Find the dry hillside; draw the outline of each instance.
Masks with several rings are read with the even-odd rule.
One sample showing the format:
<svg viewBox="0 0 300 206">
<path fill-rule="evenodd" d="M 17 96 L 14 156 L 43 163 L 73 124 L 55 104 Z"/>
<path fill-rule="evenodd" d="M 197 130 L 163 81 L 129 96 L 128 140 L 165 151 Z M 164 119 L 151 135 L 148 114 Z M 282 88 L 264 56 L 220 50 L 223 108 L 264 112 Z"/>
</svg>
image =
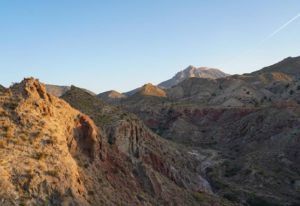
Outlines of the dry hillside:
<svg viewBox="0 0 300 206">
<path fill-rule="evenodd" d="M 210 186 L 205 179 L 198 174 L 195 164 L 201 163 L 187 152 L 164 140 L 147 129 L 135 116 L 127 113 L 105 104 L 90 94 L 77 88 L 73 87 L 64 96 L 73 106 L 91 115 L 91 118 L 75 109 L 63 100 L 48 94 L 43 84 L 33 78 L 29 78 L 9 88 L 0 91 L 0 155 L 1 159 L 0 168 L 0 180 L 1 188 L 0 197 L 1 205 L 158 205 L 232 205 L 226 201 L 213 195 Z"/>
</svg>

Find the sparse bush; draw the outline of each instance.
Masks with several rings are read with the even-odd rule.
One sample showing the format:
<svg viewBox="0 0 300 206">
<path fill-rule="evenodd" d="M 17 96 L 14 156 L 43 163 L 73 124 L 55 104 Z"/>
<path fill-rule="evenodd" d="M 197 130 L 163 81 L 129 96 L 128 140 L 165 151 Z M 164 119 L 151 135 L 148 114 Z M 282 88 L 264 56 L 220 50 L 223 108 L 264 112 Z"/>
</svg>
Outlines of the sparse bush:
<svg viewBox="0 0 300 206">
<path fill-rule="evenodd" d="M 223 197 L 228 200 L 235 202 L 239 202 L 239 200 L 236 194 L 230 192 L 225 194 L 224 193 Z"/>
<path fill-rule="evenodd" d="M 28 137 L 24 134 L 20 134 L 19 138 L 23 141 L 27 141 L 28 139 Z"/>
<path fill-rule="evenodd" d="M 7 102 L 9 103 L 5 103 L 4 106 L 5 107 L 11 110 L 15 110 L 17 108 L 18 104 L 17 102 Z"/>
<path fill-rule="evenodd" d="M 33 134 L 33 136 L 37 139 L 38 139 L 42 138 L 44 134 L 42 133 L 44 132 L 39 131 Z"/>
<path fill-rule="evenodd" d="M 41 152 L 37 152 L 33 154 L 32 157 L 33 159 L 40 160 L 45 158 L 46 156 L 46 154 Z"/>
<path fill-rule="evenodd" d="M 59 175 L 58 171 L 56 170 L 49 170 L 45 172 L 45 174 L 53 177 L 58 177 Z"/>
<path fill-rule="evenodd" d="M 237 165 L 232 165 L 228 168 L 226 168 L 225 173 L 225 177 L 231 177 L 237 175 L 238 173 L 241 169 L 241 167 Z"/>
<path fill-rule="evenodd" d="M 263 197 L 256 196 L 254 193 L 249 199 L 248 197 L 247 203 L 251 206 L 278 206 L 280 205 L 273 202 L 268 201 L 268 200 L 263 198 Z"/>
<path fill-rule="evenodd" d="M 0 148 L 4 148 L 5 147 L 5 143 L 4 140 L 0 140 Z"/>
<path fill-rule="evenodd" d="M 0 108 L 0 116 L 7 116 L 7 112 L 2 108 Z"/>
<path fill-rule="evenodd" d="M 208 202 L 207 201 L 208 199 L 206 195 L 202 193 L 193 193 L 193 196 L 198 203 Z"/>
<path fill-rule="evenodd" d="M 45 139 L 41 140 L 42 145 L 52 145 L 56 142 L 52 139 Z"/>
<path fill-rule="evenodd" d="M 96 193 L 93 191 L 88 191 L 88 195 L 90 196 L 92 196 Z"/>
</svg>

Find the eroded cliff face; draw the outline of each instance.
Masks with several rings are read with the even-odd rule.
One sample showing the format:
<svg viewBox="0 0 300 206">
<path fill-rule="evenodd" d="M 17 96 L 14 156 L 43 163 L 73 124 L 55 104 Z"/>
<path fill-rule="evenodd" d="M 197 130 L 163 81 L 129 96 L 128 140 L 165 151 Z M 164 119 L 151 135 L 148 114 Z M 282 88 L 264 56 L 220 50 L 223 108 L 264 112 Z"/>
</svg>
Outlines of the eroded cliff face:
<svg viewBox="0 0 300 206">
<path fill-rule="evenodd" d="M 108 142 L 120 152 L 128 156 L 135 163 L 136 171 L 144 172 L 138 168 L 144 167 L 148 167 L 172 181 L 176 185 L 182 188 L 195 192 L 202 192 L 210 194 L 213 194 L 208 182 L 202 178 L 199 172 L 195 168 L 201 163 L 195 159 L 184 150 L 177 147 L 172 143 L 161 139 L 150 131 L 138 120 L 131 120 L 129 121 L 124 121 L 114 125 L 113 130 L 109 126 L 108 133 Z M 161 191 L 155 194 L 160 195 L 162 191 Z M 157 183 L 153 183 L 154 188 Z M 161 187 L 160 185 L 155 187 Z"/>
<path fill-rule="evenodd" d="M 141 189 L 144 193 L 155 199 L 161 199 L 163 204 L 196 204 L 192 200 L 199 192 L 209 196 L 213 194 L 212 190 L 206 179 L 201 176 L 199 167 L 200 161 L 188 152 L 190 151 L 179 147 L 175 144 L 167 141 L 161 138 L 152 132 L 134 115 L 123 111 L 115 107 L 105 104 L 96 97 L 90 95 L 78 88 L 74 87 L 61 97 L 68 102 L 74 107 L 90 116 L 95 121 L 98 128 L 102 128 L 104 135 L 107 139 L 107 143 L 109 148 L 108 157 L 109 161 L 117 160 L 118 167 L 125 171 L 127 167 L 132 169 L 133 180 Z M 125 161 L 121 162 L 122 157 L 128 159 L 129 163 L 124 164 Z M 177 191 L 181 191 L 175 196 L 171 195 Z M 109 177 L 112 179 L 119 179 L 115 177 Z"/>
</svg>

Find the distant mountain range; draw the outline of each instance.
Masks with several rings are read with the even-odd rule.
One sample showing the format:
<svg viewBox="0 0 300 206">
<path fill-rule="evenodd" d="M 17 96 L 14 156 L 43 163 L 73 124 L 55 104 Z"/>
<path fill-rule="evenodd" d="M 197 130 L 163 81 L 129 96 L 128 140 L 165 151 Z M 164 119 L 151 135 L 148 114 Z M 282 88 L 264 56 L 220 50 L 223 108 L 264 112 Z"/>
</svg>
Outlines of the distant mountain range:
<svg viewBox="0 0 300 206">
<path fill-rule="evenodd" d="M 175 76 L 170 79 L 163 82 L 158 85 L 157 86 L 156 90 L 161 89 L 167 89 L 172 87 L 187 79 L 192 78 L 201 78 L 216 79 L 228 76 L 230 76 L 218 69 L 205 67 L 200 67 L 188 66 L 187 68 L 175 74 Z M 115 95 L 108 95 L 106 94 L 110 94 L 112 91 L 108 91 L 108 92 L 101 93 L 97 96 L 104 98 L 105 101 L 110 101 L 121 100 Z M 140 90 L 144 88 L 140 87 L 124 93 L 122 94 L 125 95 L 125 98 L 133 95 L 140 91 Z M 152 85 L 152 89 L 154 85 L 149 83 L 147 86 Z M 121 93 L 117 92 L 117 93 L 119 93 L 119 97 Z M 117 91 L 113 91 L 115 94 L 116 92 Z"/>
<path fill-rule="evenodd" d="M 205 67 L 198 67 L 190 66 L 185 69 L 177 73 L 174 77 L 159 84 L 157 88 L 155 88 L 156 91 L 160 90 L 161 95 L 164 91 L 161 89 L 167 89 L 172 87 L 189 78 L 201 78 L 216 79 L 228 76 L 230 76 L 218 69 Z M 146 84 L 142 87 L 137 88 L 128 92 L 123 93 L 113 90 L 108 91 L 98 94 L 97 96 L 103 100 L 108 102 L 112 102 L 119 101 L 138 92 L 142 93 L 141 90 L 147 90 L 149 91 L 145 91 L 145 95 L 152 96 L 146 93 L 152 92 L 153 92 L 155 86 L 150 83 Z M 71 86 L 65 86 L 46 84 L 46 88 L 49 93 L 55 96 L 59 97 L 61 96 L 71 89 Z M 84 89 L 84 90 L 92 95 L 96 95 L 96 94 L 88 90 Z M 153 90 L 151 92 L 149 90 Z"/>
<path fill-rule="evenodd" d="M 174 77 L 159 84 L 158 86 L 162 88 L 170 88 L 185 80 L 186 79 L 194 77 L 199 78 L 217 79 L 220 78 L 228 76 L 229 75 L 225 73 L 218 69 L 205 67 L 198 67 L 190 66 L 185 69 L 177 73 Z"/>
</svg>

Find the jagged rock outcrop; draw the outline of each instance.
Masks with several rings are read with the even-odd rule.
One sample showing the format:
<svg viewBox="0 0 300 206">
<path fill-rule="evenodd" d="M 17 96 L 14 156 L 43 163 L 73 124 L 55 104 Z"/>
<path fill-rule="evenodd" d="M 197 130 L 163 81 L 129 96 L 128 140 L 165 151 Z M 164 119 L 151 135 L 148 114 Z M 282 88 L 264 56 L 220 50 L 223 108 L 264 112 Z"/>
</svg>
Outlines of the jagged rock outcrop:
<svg viewBox="0 0 300 206">
<path fill-rule="evenodd" d="M 82 122 L 83 115 L 63 101 L 46 93 L 46 88 L 35 79 L 30 78 L 25 80 L 18 84 L 14 85 L 2 95 L 0 103 L 1 115 L 0 119 L 1 123 L 1 146 L 0 153 L 1 159 L 6 160 L 0 166 L 3 175 L 1 182 L 8 185 L 7 190 L 2 186 L 7 196 L 0 196 L 3 205 L 42 205 L 47 204 L 51 205 L 72 204 L 89 205 L 88 192 L 82 181 L 79 168 L 75 159 L 75 154 L 84 154 L 86 148 L 78 143 L 76 148 L 74 142 L 80 141 L 89 142 L 97 138 L 101 143 L 101 139 L 96 130 L 92 132 L 87 132 L 85 127 L 92 128 L 96 128 L 92 122 Z M 88 146 L 94 147 L 94 142 Z M 86 125 L 83 127 L 77 123 Z M 69 142 L 73 142 L 72 146 Z"/>
<path fill-rule="evenodd" d="M 95 126 L 93 122 L 88 116 L 81 114 L 78 117 L 78 119 L 75 123 L 75 127 L 72 132 L 73 132 L 73 134 L 74 138 L 68 139 L 68 146 L 70 150 L 71 154 L 76 154 L 76 151 L 80 150 L 85 155 L 92 160 L 98 160 L 101 159 L 102 161 L 105 155 L 102 146 L 103 146 L 103 142 L 100 138 L 100 134 L 97 127 Z"/>
</svg>

